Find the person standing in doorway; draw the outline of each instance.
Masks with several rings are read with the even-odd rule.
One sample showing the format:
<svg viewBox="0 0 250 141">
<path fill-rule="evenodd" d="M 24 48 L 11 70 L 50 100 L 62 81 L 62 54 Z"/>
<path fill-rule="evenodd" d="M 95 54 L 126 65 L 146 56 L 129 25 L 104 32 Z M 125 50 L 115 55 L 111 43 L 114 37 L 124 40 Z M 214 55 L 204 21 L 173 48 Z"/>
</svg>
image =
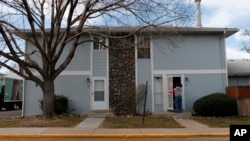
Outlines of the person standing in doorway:
<svg viewBox="0 0 250 141">
<path fill-rule="evenodd" d="M 181 111 L 182 113 L 182 85 L 180 83 L 176 83 L 176 87 L 174 88 L 175 98 L 175 106 L 176 112 L 180 113 Z"/>
</svg>

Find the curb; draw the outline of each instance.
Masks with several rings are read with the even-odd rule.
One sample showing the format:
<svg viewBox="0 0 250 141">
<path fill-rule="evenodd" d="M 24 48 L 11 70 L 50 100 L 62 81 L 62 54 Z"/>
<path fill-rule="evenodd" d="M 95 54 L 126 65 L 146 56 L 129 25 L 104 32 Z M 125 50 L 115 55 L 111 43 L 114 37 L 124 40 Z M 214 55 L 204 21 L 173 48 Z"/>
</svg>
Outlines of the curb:
<svg viewBox="0 0 250 141">
<path fill-rule="evenodd" d="M 205 137 L 229 137 L 229 133 L 180 133 L 176 134 L 0 134 L 0 139 L 7 138 L 186 138 Z"/>
</svg>

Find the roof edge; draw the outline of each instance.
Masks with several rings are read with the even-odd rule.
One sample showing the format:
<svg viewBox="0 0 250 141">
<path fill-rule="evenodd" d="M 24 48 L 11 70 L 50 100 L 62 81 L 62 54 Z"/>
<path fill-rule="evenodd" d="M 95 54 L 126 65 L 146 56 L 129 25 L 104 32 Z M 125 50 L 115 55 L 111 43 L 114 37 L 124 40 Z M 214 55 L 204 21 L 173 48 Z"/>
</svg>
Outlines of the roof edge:
<svg viewBox="0 0 250 141">
<path fill-rule="evenodd" d="M 86 26 L 84 27 L 83 28 L 84 32 L 88 33 L 91 32 L 95 32 L 122 33 L 131 33 L 136 31 L 145 32 L 157 33 L 162 32 L 170 32 L 168 31 L 178 32 L 184 34 L 192 33 L 193 34 L 216 34 L 214 33 L 220 34 L 224 34 L 226 38 L 227 37 L 228 37 L 239 31 L 239 29 L 237 28 L 226 28 L 206 27 L 184 27 L 164 26 L 151 26 L 147 27 L 139 26 Z M 18 35 L 19 35 L 22 33 L 30 34 L 32 30 L 28 29 L 24 29 L 18 32 L 14 32 Z M 76 28 L 72 28 L 71 31 L 72 33 L 76 32 Z M 50 28 L 46 29 L 45 28 L 45 32 L 50 32 Z M 36 30 L 36 31 L 39 35 L 41 30 L 39 29 Z M 64 29 L 63 27 L 62 30 Z"/>
</svg>

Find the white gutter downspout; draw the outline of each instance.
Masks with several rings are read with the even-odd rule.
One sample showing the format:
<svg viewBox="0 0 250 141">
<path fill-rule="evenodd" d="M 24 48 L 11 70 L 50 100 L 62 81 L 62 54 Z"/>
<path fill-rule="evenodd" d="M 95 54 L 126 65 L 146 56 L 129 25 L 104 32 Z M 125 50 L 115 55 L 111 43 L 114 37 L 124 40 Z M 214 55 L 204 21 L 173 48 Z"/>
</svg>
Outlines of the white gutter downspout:
<svg viewBox="0 0 250 141">
<path fill-rule="evenodd" d="M 226 41 L 225 43 L 226 37 L 226 32 L 228 31 L 224 30 L 223 39 L 223 49 L 224 47 L 225 58 L 222 58 L 225 60 L 225 64 L 226 74 L 225 72 L 226 77 L 226 81 L 225 85 L 228 86 L 228 72 L 227 61 L 226 48 Z"/>
</svg>

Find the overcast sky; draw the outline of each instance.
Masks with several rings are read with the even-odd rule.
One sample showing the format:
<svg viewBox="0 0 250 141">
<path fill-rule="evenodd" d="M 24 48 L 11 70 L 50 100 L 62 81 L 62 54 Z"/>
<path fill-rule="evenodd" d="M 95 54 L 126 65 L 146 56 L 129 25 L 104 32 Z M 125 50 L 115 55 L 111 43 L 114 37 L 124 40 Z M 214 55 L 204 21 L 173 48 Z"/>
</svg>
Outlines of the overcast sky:
<svg viewBox="0 0 250 141">
<path fill-rule="evenodd" d="M 250 53 L 246 53 L 246 51 L 241 50 L 243 47 L 243 41 L 246 40 L 246 36 L 242 36 L 242 32 L 246 27 L 250 26 L 250 0 L 201 0 L 202 25 L 204 27 L 227 27 L 238 28 L 242 31 L 240 31 L 232 36 L 226 40 L 227 58 L 230 59 L 250 59 Z"/>
</svg>

